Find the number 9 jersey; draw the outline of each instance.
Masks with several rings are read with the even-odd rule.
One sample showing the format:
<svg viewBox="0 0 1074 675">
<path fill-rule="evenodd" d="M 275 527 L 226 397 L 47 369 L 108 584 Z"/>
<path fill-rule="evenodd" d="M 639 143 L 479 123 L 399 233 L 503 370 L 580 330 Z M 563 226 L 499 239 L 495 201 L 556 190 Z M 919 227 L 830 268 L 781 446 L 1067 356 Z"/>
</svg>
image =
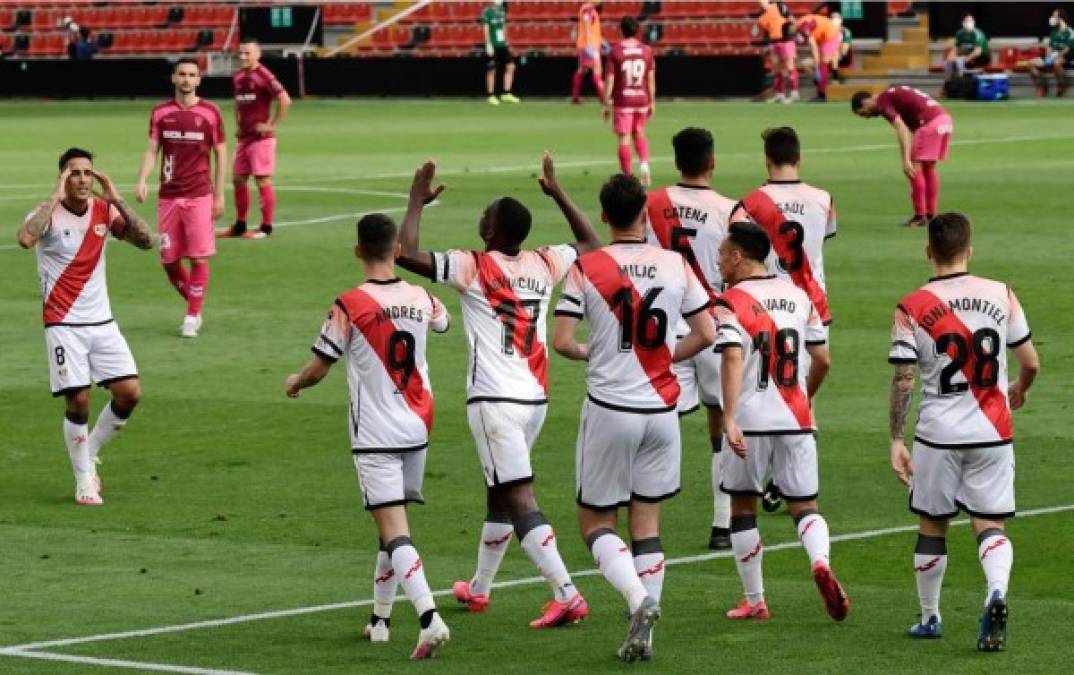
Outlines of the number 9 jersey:
<svg viewBox="0 0 1074 675">
<path fill-rule="evenodd" d="M 1031 338 L 1030 330 L 1020 305 L 1013 292 L 1003 283 L 962 273 L 932 278 L 926 285 L 904 297 L 895 312 L 889 363 L 917 364 L 921 372 L 922 396 L 914 440 L 929 446 L 942 449 L 980 448 L 1008 444 L 1012 439 L 1012 422 L 1008 401 L 1006 348 L 1016 348 Z"/>
</svg>

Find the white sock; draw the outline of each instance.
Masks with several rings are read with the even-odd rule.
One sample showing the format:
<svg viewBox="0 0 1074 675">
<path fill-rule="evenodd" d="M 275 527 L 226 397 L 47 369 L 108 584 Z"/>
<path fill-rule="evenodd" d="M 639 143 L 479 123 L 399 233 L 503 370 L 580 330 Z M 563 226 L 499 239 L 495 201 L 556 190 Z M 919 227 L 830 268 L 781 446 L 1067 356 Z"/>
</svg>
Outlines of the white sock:
<svg viewBox="0 0 1074 675">
<path fill-rule="evenodd" d="M 763 546 L 756 524 L 756 515 L 747 516 L 733 516 L 731 520 L 731 540 L 737 568 L 742 581 L 747 601 L 751 604 L 756 604 L 764 599 L 764 593 L 762 572 Z"/>
<path fill-rule="evenodd" d="M 798 534 L 812 565 L 820 561 L 827 565 L 830 558 L 830 546 L 829 529 L 826 521 L 820 513 L 812 512 L 800 517 L 797 523 Z"/>
<path fill-rule="evenodd" d="M 979 557 L 987 582 L 987 592 L 985 600 L 986 606 L 994 591 L 998 590 L 1001 596 L 1005 598 L 1007 594 L 1010 573 L 1013 562 L 1013 545 L 1002 530 L 995 528 L 990 528 L 978 534 L 979 550 Z"/>
<path fill-rule="evenodd" d="M 939 611 L 941 587 L 947 564 L 946 541 L 944 537 L 919 534 L 915 548 L 914 561 L 915 576 L 921 610 L 921 623 L 926 623 L 931 616 L 936 616 L 938 621 L 942 619 Z"/>
<path fill-rule="evenodd" d="M 102 447 L 111 440 L 114 435 L 123 429 L 127 422 L 127 418 L 121 418 L 115 414 L 110 402 L 101 411 L 89 437 L 89 450 L 91 459 L 96 459 Z"/>
<path fill-rule="evenodd" d="M 558 551 L 553 530 L 540 512 L 521 515 L 516 523 L 516 527 L 528 528 L 535 523 L 540 522 L 523 533 L 521 528 L 519 532 L 521 546 L 538 570 L 551 585 L 557 601 L 565 602 L 574 596 L 577 592 Z"/>
<path fill-rule="evenodd" d="M 379 550 L 374 573 L 373 596 L 373 613 L 377 616 L 385 619 L 390 618 L 398 584 L 398 579 L 389 556 L 384 550 Z"/>
<path fill-rule="evenodd" d="M 712 453 L 711 470 L 711 475 L 714 503 L 713 527 L 725 529 L 729 528 L 731 515 L 730 501 L 730 495 L 724 492 L 719 488 L 722 481 L 724 454 L 722 451 Z M 722 439 L 713 439 L 714 444 L 722 443 Z"/>
<path fill-rule="evenodd" d="M 488 521 L 483 524 L 478 552 L 476 571 L 470 583 L 470 592 L 475 595 L 490 594 L 492 583 L 509 546 L 513 531 L 513 525 L 509 523 Z"/>
<path fill-rule="evenodd" d="M 395 574 L 407 597 L 413 604 L 419 616 L 430 610 L 435 609 L 435 604 L 423 570 L 423 565 L 417 551 L 408 537 L 399 537 L 386 545 Z"/>
<path fill-rule="evenodd" d="M 659 603 L 662 595 L 662 589 L 665 573 L 665 557 L 659 537 L 632 541 L 634 567 L 648 595 Z"/>
<path fill-rule="evenodd" d="M 621 593 L 626 600 L 631 614 L 639 608 L 648 593 L 637 575 L 629 549 L 620 537 L 611 530 L 605 529 L 597 531 L 590 536 L 589 545 L 597 566 L 609 583 Z"/>
<path fill-rule="evenodd" d="M 646 174 L 650 173 L 650 169 L 648 161 L 639 161 L 639 173 Z"/>
<path fill-rule="evenodd" d="M 88 438 L 89 434 L 87 423 L 76 424 L 65 416 L 63 424 L 63 431 L 66 445 L 76 480 L 80 481 L 90 478 L 95 474 L 90 457 Z"/>
</svg>

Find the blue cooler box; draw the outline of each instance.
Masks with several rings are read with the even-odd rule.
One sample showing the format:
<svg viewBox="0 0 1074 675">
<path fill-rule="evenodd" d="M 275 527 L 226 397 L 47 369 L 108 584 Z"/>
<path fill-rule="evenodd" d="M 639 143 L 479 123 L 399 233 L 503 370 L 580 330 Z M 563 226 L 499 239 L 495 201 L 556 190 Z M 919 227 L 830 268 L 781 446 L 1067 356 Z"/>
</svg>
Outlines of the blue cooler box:
<svg viewBox="0 0 1074 675">
<path fill-rule="evenodd" d="M 1009 99 L 1009 76 L 1006 74 L 983 74 L 977 76 L 977 99 L 984 101 L 1006 100 Z"/>
</svg>

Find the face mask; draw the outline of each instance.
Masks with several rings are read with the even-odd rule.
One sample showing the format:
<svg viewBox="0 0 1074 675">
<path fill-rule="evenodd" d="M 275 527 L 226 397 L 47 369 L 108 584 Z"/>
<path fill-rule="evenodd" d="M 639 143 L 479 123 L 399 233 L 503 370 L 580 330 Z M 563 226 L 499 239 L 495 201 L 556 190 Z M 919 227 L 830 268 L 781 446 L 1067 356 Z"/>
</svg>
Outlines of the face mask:
<svg viewBox="0 0 1074 675">
<path fill-rule="evenodd" d="M 837 14 L 831 17 L 831 21 L 834 26 L 838 28 L 841 27 L 843 22 L 842 17 Z"/>
<path fill-rule="evenodd" d="M 1053 15 L 1049 18 L 1048 22 L 1050 26 L 1054 27 L 1058 25 L 1058 17 L 1057 17 Z"/>
<path fill-rule="evenodd" d="M 974 21 L 968 20 L 962 23 L 963 29 L 967 31 L 973 31 L 975 27 Z"/>
</svg>

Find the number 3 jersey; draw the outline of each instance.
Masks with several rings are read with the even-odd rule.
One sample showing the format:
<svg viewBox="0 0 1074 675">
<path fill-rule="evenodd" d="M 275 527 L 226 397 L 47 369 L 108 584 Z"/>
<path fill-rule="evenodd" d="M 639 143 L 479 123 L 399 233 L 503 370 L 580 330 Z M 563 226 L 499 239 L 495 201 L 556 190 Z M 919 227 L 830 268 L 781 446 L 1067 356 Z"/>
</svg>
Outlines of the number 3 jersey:
<svg viewBox="0 0 1074 675">
<path fill-rule="evenodd" d="M 654 413 L 674 410 L 680 393 L 678 380 L 671 367 L 676 338 L 675 328 L 681 317 L 689 317 L 710 307 L 708 294 L 681 255 L 641 242 L 620 241 L 580 257 L 568 275 L 555 315 L 588 320 L 589 326 L 587 384 L 589 400 L 608 408 L 629 412 Z"/>
<path fill-rule="evenodd" d="M 744 278 L 717 299 L 716 313 L 719 326 L 715 348 L 720 352 L 739 347 L 743 354 L 743 377 L 735 420 L 745 435 L 778 435 L 814 432 L 815 428 L 809 404 L 802 354 L 808 346 L 826 344 L 825 331 L 818 312 L 804 291 L 788 281 L 772 276 Z"/>
<path fill-rule="evenodd" d="M 444 333 L 448 328 L 450 318 L 441 302 L 422 288 L 394 278 L 390 281 L 369 281 L 340 295 L 335 301 L 312 348 L 313 352 L 331 362 L 345 357 L 350 397 L 350 432 L 354 452 L 401 452 L 426 448 L 434 416 L 433 398 L 430 386 L 426 358 L 427 328 Z"/>
<path fill-rule="evenodd" d="M 1020 305 L 1013 292 L 1002 283 L 963 273 L 934 278 L 921 288 L 904 297 L 896 308 L 889 359 L 890 363 L 916 363 L 921 371 L 922 397 L 915 435 L 917 441 L 937 448 L 972 448 L 1010 443 L 1012 436 L 1012 424 L 1008 401 L 1006 348 L 1015 348 L 1030 339 L 1030 330 Z"/>
<path fill-rule="evenodd" d="M 433 281 L 451 286 L 460 292 L 463 317 L 469 352 L 467 404 L 482 401 L 502 401 L 525 404 L 542 404 L 547 402 L 548 388 L 547 382 L 546 315 L 554 286 L 561 281 L 577 257 L 577 252 L 572 245 L 556 245 L 520 252 L 514 256 L 496 250 L 483 252 L 452 250 L 433 254 Z"/>
</svg>

